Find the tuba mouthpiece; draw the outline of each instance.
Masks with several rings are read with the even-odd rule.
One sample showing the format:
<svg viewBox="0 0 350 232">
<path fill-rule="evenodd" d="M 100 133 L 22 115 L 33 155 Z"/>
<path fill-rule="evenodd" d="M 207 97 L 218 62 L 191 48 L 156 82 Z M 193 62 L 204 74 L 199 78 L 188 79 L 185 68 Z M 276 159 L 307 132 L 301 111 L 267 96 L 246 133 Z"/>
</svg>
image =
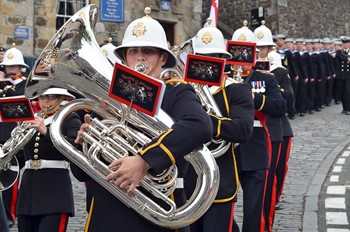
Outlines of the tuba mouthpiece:
<svg viewBox="0 0 350 232">
<path fill-rule="evenodd" d="M 147 66 L 145 64 L 141 63 L 137 63 L 134 68 L 134 70 L 138 71 L 139 72 L 143 73 L 147 70 Z"/>
</svg>

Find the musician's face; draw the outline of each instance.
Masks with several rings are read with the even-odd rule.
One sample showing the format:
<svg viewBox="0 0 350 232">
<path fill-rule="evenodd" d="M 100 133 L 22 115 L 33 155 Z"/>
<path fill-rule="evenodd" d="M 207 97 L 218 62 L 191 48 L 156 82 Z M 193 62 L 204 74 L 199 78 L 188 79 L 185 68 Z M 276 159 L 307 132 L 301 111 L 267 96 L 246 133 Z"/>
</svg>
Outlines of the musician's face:
<svg viewBox="0 0 350 232">
<path fill-rule="evenodd" d="M 62 102 L 64 98 L 62 96 L 58 95 L 50 95 L 48 96 L 44 95 L 43 97 L 43 95 L 39 97 L 39 100 L 40 108 L 45 111 L 47 110 L 49 111 L 47 113 L 55 112 L 60 106 L 60 102 Z M 51 109 L 49 110 L 47 109 Z"/>
<path fill-rule="evenodd" d="M 5 66 L 5 71 L 7 79 L 8 78 L 14 78 L 20 73 L 21 67 L 22 66 L 17 65 L 14 65 L 10 66 Z"/>
<path fill-rule="evenodd" d="M 131 47 L 126 49 L 125 56 L 126 65 L 131 68 L 135 68 L 135 65 L 139 63 L 143 63 L 147 68 L 145 72 L 145 74 L 149 75 L 156 78 L 159 78 L 161 71 L 162 66 L 164 65 L 168 57 L 168 53 L 162 52 L 159 48 L 151 47 Z"/>
</svg>

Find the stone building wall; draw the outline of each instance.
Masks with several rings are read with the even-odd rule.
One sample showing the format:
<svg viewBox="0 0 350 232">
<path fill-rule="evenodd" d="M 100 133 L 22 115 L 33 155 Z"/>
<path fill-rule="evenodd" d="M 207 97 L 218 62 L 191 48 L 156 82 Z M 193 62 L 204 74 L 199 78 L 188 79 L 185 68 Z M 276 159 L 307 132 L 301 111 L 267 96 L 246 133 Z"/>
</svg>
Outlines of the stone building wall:
<svg viewBox="0 0 350 232">
<path fill-rule="evenodd" d="M 13 43 L 22 51 L 25 56 L 38 56 L 54 35 L 56 31 L 56 0 L 0 0 L 0 13 L 3 17 L 0 18 L 0 45 L 7 48 L 11 47 Z M 173 28 L 174 32 L 171 39 L 174 44 L 178 44 L 194 36 L 202 25 L 202 0 L 171 0 L 171 8 L 170 12 L 160 11 L 160 0 L 147 0 L 143 1 L 135 0 L 124 0 L 124 22 L 120 23 L 112 22 L 98 22 L 99 31 L 95 34 L 97 42 L 100 44 L 106 42 L 110 36 L 116 43 L 120 44 L 122 40 L 123 34 L 128 24 L 135 19 L 144 16 L 144 8 L 149 5 L 152 10 L 151 16 L 161 22 L 169 25 Z M 14 28 L 17 26 L 29 27 L 29 39 L 14 39 Z M 95 4 L 99 5 L 100 0 L 90 0 L 90 4 Z"/>
<path fill-rule="evenodd" d="M 309 38 L 338 37 L 342 35 L 350 35 L 350 1 L 346 0 L 332 0 L 334 1 L 324 0 L 313 1 L 305 0 L 254 0 L 250 1 L 244 0 L 219 0 L 219 27 L 224 33 L 226 38 L 229 38 L 235 30 L 242 26 L 242 20 L 250 20 L 251 14 L 251 9 L 263 7 L 264 17 L 267 25 L 271 30 L 273 34 L 282 33 L 294 38 L 299 37 Z M 211 0 L 203 0 L 203 12 L 208 12 L 203 14 L 202 19 L 203 23 L 208 16 L 210 11 Z"/>
</svg>

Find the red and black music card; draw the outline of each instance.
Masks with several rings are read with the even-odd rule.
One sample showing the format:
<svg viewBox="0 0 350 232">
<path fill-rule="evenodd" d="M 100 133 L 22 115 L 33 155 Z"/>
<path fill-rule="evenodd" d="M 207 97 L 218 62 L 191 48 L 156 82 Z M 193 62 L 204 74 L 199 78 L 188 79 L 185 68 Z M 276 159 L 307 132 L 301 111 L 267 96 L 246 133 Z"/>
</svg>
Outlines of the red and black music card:
<svg viewBox="0 0 350 232">
<path fill-rule="evenodd" d="M 4 122 L 17 122 L 29 120 L 33 120 L 34 119 L 34 115 L 29 99 L 25 98 L 23 94 L 22 96 L 0 98 L 0 111 L 1 121 Z"/>
<path fill-rule="evenodd" d="M 162 81 L 145 75 L 127 67 L 121 64 L 116 63 L 114 67 L 113 77 L 109 91 L 109 97 L 110 97 L 135 109 L 140 111 L 153 117 L 158 111 L 161 105 L 161 104 L 165 89 L 165 85 Z"/>
<path fill-rule="evenodd" d="M 257 70 L 270 71 L 270 62 L 266 60 L 257 60 L 255 64 L 255 66 Z"/>
<path fill-rule="evenodd" d="M 223 59 L 210 57 L 191 54 L 187 55 L 186 67 L 184 75 L 184 80 L 188 82 L 192 82 L 212 86 L 221 86 L 222 79 L 225 65 L 225 60 Z"/>
<path fill-rule="evenodd" d="M 255 65 L 256 55 L 256 43 L 246 42 L 228 40 L 227 43 L 226 48 L 228 52 L 232 55 L 232 59 L 227 59 L 226 62 L 228 64 L 232 64 L 246 66 L 253 66 Z"/>
</svg>

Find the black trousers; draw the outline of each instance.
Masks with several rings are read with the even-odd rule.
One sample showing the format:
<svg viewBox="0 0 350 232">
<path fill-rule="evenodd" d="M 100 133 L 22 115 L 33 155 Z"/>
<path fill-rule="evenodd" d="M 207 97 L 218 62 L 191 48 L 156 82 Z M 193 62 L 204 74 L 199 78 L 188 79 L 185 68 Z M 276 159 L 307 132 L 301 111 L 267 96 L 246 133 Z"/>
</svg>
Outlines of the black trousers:
<svg viewBox="0 0 350 232">
<path fill-rule="evenodd" d="M 60 213 L 62 214 L 56 214 L 42 215 L 36 216 L 18 215 L 18 226 L 19 232 L 65 232 L 67 228 L 69 216 L 65 213 Z"/>
<path fill-rule="evenodd" d="M 263 232 L 264 230 L 265 223 L 264 219 L 263 204 L 265 189 L 266 182 L 268 170 L 266 169 L 261 169 L 259 170 L 247 171 L 243 171 L 239 174 L 241 186 L 243 191 L 243 215 L 242 232 Z"/>
<path fill-rule="evenodd" d="M 308 81 L 307 90 L 307 108 L 309 111 L 313 111 L 314 110 L 315 96 L 315 79 Z"/>
<path fill-rule="evenodd" d="M 233 200 L 228 202 L 218 203 L 213 203 L 206 213 L 199 219 L 190 226 L 190 231 L 193 232 L 225 232 L 232 231 L 233 221 L 234 208 L 234 204 Z"/>
<path fill-rule="evenodd" d="M 280 155 L 279 161 L 277 165 L 276 171 L 277 183 L 276 187 L 277 197 L 276 201 L 279 202 L 281 201 L 281 197 L 283 190 L 284 184 L 288 170 L 288 162 L 290 154 L 292 141 L 292 137 L 288 137 L 284 136 L 283 139 Z"/>
<path fill-rule="evenodd" d="M 277 165 L 279 161 L 280 154 L 282 143 L 282 141 L 272 141 L 272 156 L 268 173 L 267 183 L 265 192 L 264 205 L 265 227 L 265 231 L 272 232 L 273 222 L 274 221 L 275 209 L 277 194 L 277 180 L 276 173 Z"/>
<path fill-rule="evenodd" d="M 0 191 L 0 232 L 7 232 L 9 231 L 7 219 L 4 206 L 3 204 L 2 195 Z"/>
</svg>

